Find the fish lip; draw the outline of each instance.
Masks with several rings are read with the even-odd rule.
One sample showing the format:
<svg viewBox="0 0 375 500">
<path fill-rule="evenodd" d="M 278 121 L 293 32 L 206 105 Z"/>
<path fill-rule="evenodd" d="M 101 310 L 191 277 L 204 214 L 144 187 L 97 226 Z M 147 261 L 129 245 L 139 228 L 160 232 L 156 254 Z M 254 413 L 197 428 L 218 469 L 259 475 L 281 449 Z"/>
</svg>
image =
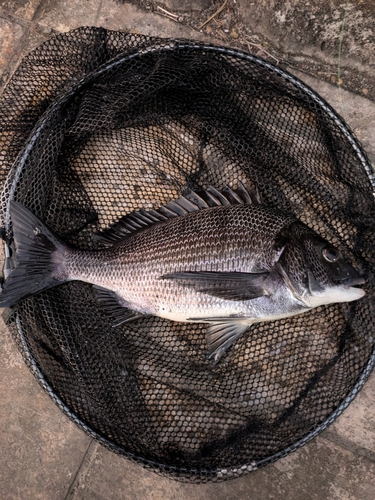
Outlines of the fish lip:
<svg viewBox="0 0 375 500">
<path fill-rule="evenodd" d="M 352 286 L 365 284 L 366 282 L 365 278 L 361 277 L 363 276 L 357 276 L 359 277 L 354 277 L 343 279 L 345 280 L 340 280 L 340 282 L 339 283 L 345 287 L 343 288 L 349 288 Z"/>
</svg>

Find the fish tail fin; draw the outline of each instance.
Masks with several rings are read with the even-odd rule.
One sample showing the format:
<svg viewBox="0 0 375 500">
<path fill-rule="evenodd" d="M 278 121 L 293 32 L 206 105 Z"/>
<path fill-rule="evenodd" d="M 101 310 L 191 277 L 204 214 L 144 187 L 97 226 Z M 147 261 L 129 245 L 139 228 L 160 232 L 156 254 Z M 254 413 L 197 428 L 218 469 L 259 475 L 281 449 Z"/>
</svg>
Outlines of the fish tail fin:
<svg viewBox="0 0 375 500">
<path fill-rule="evenodd" d="M 10 201 L 10 215 L 13 227 L 13 235 L 16 251 L 14 260 L 16 265 L 5 280 L 0 293 L 0 307 L 12 307 L 22 299 L 41 291 L 62 283 L 65 279 L 58 279 L 52 274 L 56 271 L 55 254 L 63 251 L 64 246 L 52 232 L 35 216 L 19 202 Z"/>
</svg>

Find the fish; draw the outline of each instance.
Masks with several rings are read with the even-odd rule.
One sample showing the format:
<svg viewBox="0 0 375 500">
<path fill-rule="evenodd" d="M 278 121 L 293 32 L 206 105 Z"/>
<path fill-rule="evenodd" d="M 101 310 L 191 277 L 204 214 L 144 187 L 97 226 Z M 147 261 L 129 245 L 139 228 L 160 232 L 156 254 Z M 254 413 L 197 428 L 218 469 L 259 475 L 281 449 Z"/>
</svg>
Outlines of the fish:
<svg viewBox="0 0 375 500">
<path fill-rule="evenodd" d="M 249 190 L 241 183 L 236 190 L 228 187 L 221 191 L 211 186 L 201 192 L 187 191 L 183 196 L 155 210 L 140 209 L 125 216 L 101 233 L 93 236 L 100 246 L 94 250 L 83 250 L 69 245 L 19 202 L 10 200 L 9 211 L 12 224 L 15 255 L 13 268 L 4 282 L 0 294 L 0 307 L 12 307 L 27 297 L 69 281 L 78 280 L 93 284 L 99 307 L 109 313 L 114 327 L 149 314 L 177 322 L 195 322 L 207 324 L 206 332 L 207 356 L 216 363 L 253 323 L 276 320 L 307 312 L 321 305 L 358 300 L 365 295 L 365 291 L 355 286 L 364 284 L 365 280 L 345 258 L 338 249 L 293 215 L 263 204 L 256 189 Z"/>
</svg>

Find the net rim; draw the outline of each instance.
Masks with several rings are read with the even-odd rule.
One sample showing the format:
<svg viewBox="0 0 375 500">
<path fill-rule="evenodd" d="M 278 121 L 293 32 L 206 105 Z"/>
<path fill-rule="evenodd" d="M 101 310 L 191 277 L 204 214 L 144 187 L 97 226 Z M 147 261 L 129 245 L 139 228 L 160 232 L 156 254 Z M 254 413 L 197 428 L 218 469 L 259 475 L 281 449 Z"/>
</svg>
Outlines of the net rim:
<svg viewBox="0 0 375 500">
<path fill-rule="evenodd" d="M 116 445 L 96 432 L 87 425 L 60 399 L 46 380 L 33 357 L 27 344 L 23 331 L 20 318 L 16 310 L 8 320 L 14 319 L 27 363 L 32 373 L 40 385 L 64 414 L 88 435 L 100 443 L 109 450 L 116 453 L 157 472 L 165 473 L 178 480 L 189 480 L 192 475 L 200 479 L 205 478 L 209 480 L 225 480 L 241 476 L 283 458 L 302 447 L 318 435 L 336 420 L 355 398 L 375 367 L 375 349 L 369 360 L 349 394 L 343 400 L 337 408 L 319 425 L 291 445 L 278 452 L 258 461 L 252 461 L 248 464 L 241 464 L 235 467 L 231 467 L 211 470 L 201 469 L 189 469 L 153 461 L 126 451 L 121 447 Z"/>
<path fill-rule="evenodd" d="M 362 147 L 347 124 L 329 104 L 310 87 L 297 77 L 285 70 L 261 58 L 242 51 L 218 45 L 199 42 L 183 39 L 158 38 L 149 40 L 152 45 L 133 53 L 123 53 L 108 61 L 78 81 L 65 93 L 56 99 L 41 116 L 30 134 L 25 147 L 20 153 L 10 170 L 6 179 L 5 184 L 12 179 L 11 186 L 4 213 L 5 227 L 9 232 L 9 203 L 13 198 L 19 178 L 21 174 L 29 153 L 53 112 L 66 102 L 85 85 L 93 81 L 105 72 L 117 67 L 127 61 L 150 53 L 180 50 L 190 50 L 211 52 L 246 60 L 252 63 L 263 67 L 283 78 L 309 96 L 334 121 L 351 145 L 362 165 L 369 179 L 375 197 L 375 174 L 367 157 Z M 156 462 L 128 452 L 97 433 L 82 421 L 57 395 L 47 381 L 32 355 L 26 341 L 18 312 L 14 311 L 10 318 L 14 320 L 27 364 L 38 382 L 64 414 L 87 434 L 115 453 L 125 456 L 133 461 L 141 464 L 145 467 L 179 480 L 190 480 L 193 475 L 198 481 L 223 480 L 238 477 L 284 457 L 303 446 L 325 429 L 346 409 L 356 396 L 371 373 L 375 365 L 375 349 L 352 389 L 335 410 L 322 422 L 300 439 L 284 449 L 261 460 L 238 466 L 212 470 L 200 469 L 189 469 Z M 5 250 L 9 250 L 7 244 L 4 242 Z"/>
<path fill-rule="evenodd" d="M 350 143 L 364 168 L 372 187 L 375 198 L 375 173 L 365 152 L 349 127 L 333 108 L 309 86 L 287 71 L 282 69 L 266 60 L 243 51 L 213 44 L 209 44 L 182 39 L 159 38 L 158 40 L 169 44 L 152 48 L 147 48 L 131 54 L 121 54 L 111 59 L 81 79 L 66 93 L 51 104 L 39 119 L 31 133 L 24 149 L 16 160 L 8 175 L 5 185 L 14 170 L 14 176 L 4 214 L 5 226 L 6 231 L 9 232 L 9 203 L 13 198 L 17 183 L 29 153 L 45 125 L 50 114 L 71 98 L 76 92 L 102 74 L 127 61 L 146 54 L 157 52 L 161 53 L 176 50 L 188 50 L 207 51 L 231 56 L 246 60 L 259 65 L 281 76 L 311 97 L 333 120 Z"/>
</svg>

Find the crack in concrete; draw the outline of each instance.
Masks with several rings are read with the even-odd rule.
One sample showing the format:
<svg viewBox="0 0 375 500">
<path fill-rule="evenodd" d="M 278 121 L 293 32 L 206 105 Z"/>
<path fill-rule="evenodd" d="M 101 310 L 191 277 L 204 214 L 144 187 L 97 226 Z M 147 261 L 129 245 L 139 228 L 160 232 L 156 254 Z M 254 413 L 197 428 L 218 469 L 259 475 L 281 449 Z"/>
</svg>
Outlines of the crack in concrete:
<svg viewBox="0 0 375 500">
<path fill-rule="evenodd" d="M 93 439 L 91 439 L 81 462 L 71 483 L 68 490 L 64 500 L 72 500 L 74 497 L 77 490 L 81 484 L 83 484 L 87 473 L 96 454 L 97 449 L 100 445 Z"/>
<path fill-rule="evenodd" d="M 0 80 L 0 93 L 1 93 L 17 68 L 23 55 L 29 39 L 31 30 L 32 30 L 36 22 L 35 20 L 38 12 L 40 11 L 41 6 L 46 0 L 41 0 L 35 10 L 31 19 L 30 20 L 24 19 L 6 10 L 0 8 L 0 17 L 16 24 L 18 24 L 24 28 L 24 32 L 20 40 L 19 44 L 14 50 L 13 54 L 8 63 L 1 77 L 2 84 Z"/>
<path fill-rule="evenodd" d="M 16 23 L 26 28 L 28 27 L 31 21 L 26 20 L 12 13 L 7 11 L 0 7 L 0 18 Z"/>
<path fill-rule="evenodd" d="M 333 443 L 340 447 L 345 449 L 350 452 L 354 454 L 365 458 L 374 463 L 375 463 L 375 453 L 370 450 L 358 445 L 333 431 L 326 430 L 319 436 L 323 439 Z"/>
<path fill-rule="evenodd" d="M 101 12 L 102 10 L 103 0 L 100 0 L 99 6 L 95 15 L 94 24 L 96 26 L 98 25 L 98 21 L 100 17 Z"/>
</svg>

